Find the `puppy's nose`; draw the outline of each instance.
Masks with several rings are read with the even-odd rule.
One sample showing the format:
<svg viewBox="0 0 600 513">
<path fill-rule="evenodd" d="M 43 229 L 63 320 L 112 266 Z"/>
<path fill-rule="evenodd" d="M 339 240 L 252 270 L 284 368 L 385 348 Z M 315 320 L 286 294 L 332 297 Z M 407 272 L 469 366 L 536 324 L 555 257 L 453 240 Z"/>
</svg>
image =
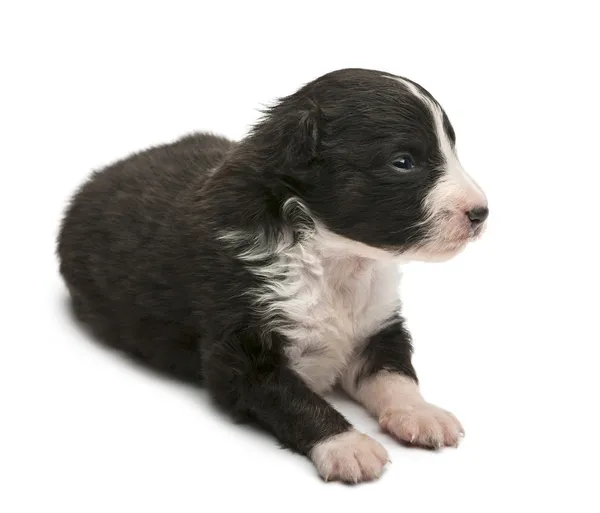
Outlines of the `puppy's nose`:
<svg viewBox="0 0 600 513">
<path fill-rule="evenodd" d="M 473 226 L 481 225 L 487 218 L 489 214 L 489 211 L 487 207 L 476 207 L 467 212 L 467 215 L 471 222 Z"/>
</svg>

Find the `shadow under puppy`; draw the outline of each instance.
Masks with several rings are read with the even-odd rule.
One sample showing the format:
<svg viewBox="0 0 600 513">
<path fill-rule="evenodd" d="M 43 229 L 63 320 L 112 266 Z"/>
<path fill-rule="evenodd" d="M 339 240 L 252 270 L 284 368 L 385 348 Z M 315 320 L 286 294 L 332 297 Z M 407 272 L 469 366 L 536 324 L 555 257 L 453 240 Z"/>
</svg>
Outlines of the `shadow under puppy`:
<svg viewBox="0 0 600 513">
<path fill-rule="evenodd" d="M 211 134 L 197 134 L 135 154 L 93 174 L 70 201 L 57 241 L 61 272 L 68 286 L 77 315 L 97 332 L 106 343 L 176 376 L 204 384 L 216 402 L 235 417 L 261 425 L 287 447 L 311 458 L 323 479 L 356 482 L 378 478 L 389 457 L 382 445 L 357 430 L 322 397 L 336 382 L 378 419 L 382 427 L 403 441 L 429 447 L 456 446 L 463 430 L 454 415 L 426 402 L 420 394 L 411 358 L 411 340 L 400 313 L 398 263 L 410 260 L 444 261 L 455 255 L 482 232 L 488 211 L 484 193 L 462 168 L 455 153 L 455 133 L 443 109 L 424 88 L 406 79 L 374 70 L 346 69 L 326 74 L 275 104 L 239 144 Z"/>
</svg>

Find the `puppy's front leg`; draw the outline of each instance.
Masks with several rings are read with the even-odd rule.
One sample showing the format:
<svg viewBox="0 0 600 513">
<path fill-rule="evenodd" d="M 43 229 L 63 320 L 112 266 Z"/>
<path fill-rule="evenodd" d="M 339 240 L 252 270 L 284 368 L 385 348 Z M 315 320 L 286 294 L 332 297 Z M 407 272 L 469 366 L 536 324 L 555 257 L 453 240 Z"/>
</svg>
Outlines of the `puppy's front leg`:
<svg viewBox="0 0 600 513">
<path fill-rule="evenodd" d="M 283 445 L 297 452 L 309 456 L 324 479 L 351 482 L 367 481 L 378 478 L 388 460 L 387 451 L 375 440 L 355 430 L 345 417 L 306 384 L 299 375 L 287 366 L 287 360 L 278 348 L 287 342 L 274 335 L 270 344 L 264 344 L 260 336 L 246 332 L 243 336 L 233 338 L 212 347 L 205 364 L 206 383 L 214 399 L 223 407 L 236 416 L 252 420 L 275 436 Z"/>
<path fill-rule="evenodd" d="M 460 438 L 464 433 L 462 426 L 453 414 L 425 401 L 419 392 L 417 376 L 411 362 L 412 347 L 409 332 L 403 327 L 403 320 L 399 318 L 394 324 L 386 327 L 370 339 L 364 349 L 351 364 L 341 380 L 342 385 L 346 391 L 376 417 L 383 428 L 401 440 L 412 444 L 429 447 L 456 446 Z"/>
</svg>

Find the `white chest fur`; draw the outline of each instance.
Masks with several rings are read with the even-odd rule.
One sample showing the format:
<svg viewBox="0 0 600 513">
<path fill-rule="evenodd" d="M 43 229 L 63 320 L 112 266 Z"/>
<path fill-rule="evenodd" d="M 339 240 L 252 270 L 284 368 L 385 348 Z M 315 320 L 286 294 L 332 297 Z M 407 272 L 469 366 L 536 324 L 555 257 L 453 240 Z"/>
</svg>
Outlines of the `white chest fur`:
<svg viewBox="0 0 600 513">
<path fill-rule="evenodd" d="M 285 320 L 279 329 L 291 342 L 286 351 L 292 367 L 315 391 L 323 392 L 331 388 L 354 354 L 370 336 L 382 328 L 398 307 L 399 270 L 396 264 L 356 256 L 326 255 L 305 251 L 286 255 L 287 269 L 284 280 L 277 286 L 278 296 L 271 295 L 272 305 Z"/>
<path fill-rule="evenodd" d="M 300 243 L 291 244 L 290 240 L 277 242 L 274 247 L 264 235 L 252 236 L 237 232 L 222 234 L 221 239 L 240 248 L 238 258 L 246 263 L 249 270 L 261 279 L 261 286 L 253 292 L 257 306 L 274 329 L 283 334 L 291 343 L 285 348 L 291 366 L 316 392 L 325 392 L 333 386 L 352 358 L 370 336 L 383 328 L 399 308 L 398 290 L 400 275 L 398 264 L 384 252 L 344 238 L 319 227 L 312 236 Z M 263 260 L 274 255 L 275 259 L 265 265 Z"/>
</svg>

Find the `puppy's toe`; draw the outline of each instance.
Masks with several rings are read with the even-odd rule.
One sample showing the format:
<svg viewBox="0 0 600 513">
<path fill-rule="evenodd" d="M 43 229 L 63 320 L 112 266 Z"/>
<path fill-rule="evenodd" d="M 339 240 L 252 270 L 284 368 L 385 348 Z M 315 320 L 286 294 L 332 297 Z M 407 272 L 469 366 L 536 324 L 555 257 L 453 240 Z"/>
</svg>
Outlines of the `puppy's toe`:
<svg viewBox="0 0 600 513">
<path fill-rule="evenodd" d="M 397 438 L 408 443 L 425 447 L 440 448 L 446 446 L 457 446 L 464 431 L 460 423 L 454 415 L 436 406 L 426 403 L 414 405 L 388 411 L 381 416 L 379 420 L 381 426 Z"/>
<path fill-rule="evenodd" d="M 378 442 L 364 434 L 353 430 L 335 436 L 316 445 L 311 452 L 310 456 L 315 464 L 320 475 L 327 481 L 334 480 L 355 483 L 372 480 L 378 478 L 388 460 L 387 452 Z"/>
</svg>

